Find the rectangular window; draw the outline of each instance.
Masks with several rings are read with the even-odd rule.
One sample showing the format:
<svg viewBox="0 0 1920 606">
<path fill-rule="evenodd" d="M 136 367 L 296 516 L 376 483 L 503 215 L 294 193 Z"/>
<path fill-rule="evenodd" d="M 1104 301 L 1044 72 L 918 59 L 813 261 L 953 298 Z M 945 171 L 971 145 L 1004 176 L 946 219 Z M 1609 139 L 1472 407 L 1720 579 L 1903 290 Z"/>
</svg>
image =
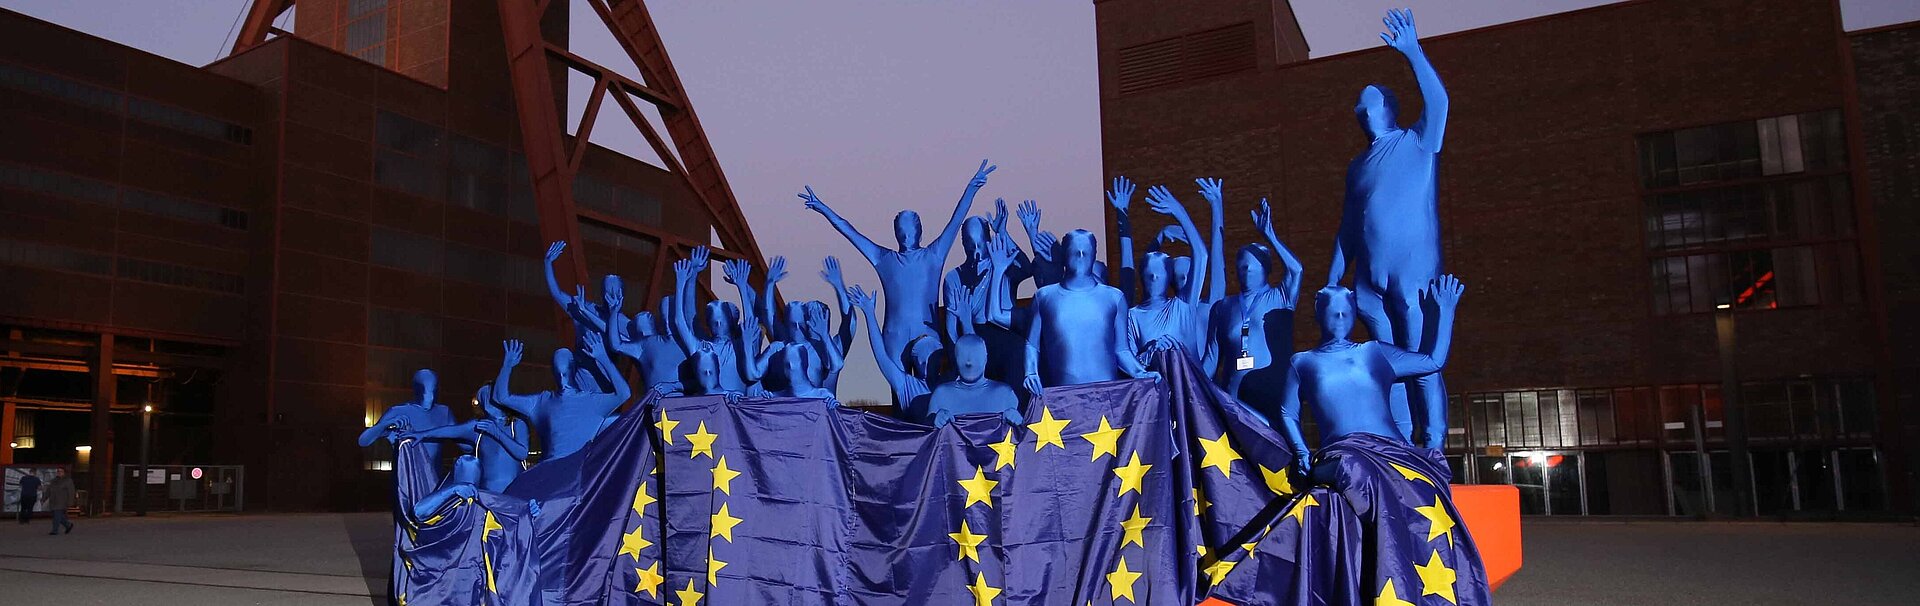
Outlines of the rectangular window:
<svg viewBox="0 0 1920 606">
<path fill-rule="evenodd" d="M 139 120 L 175 130 L 207 138 L 242 144 L 252 144 L 252 129 L 195 112 L 136 97 L 128 101 L 129 116 Z"/>
<path fill-rule="evenodd" d="M 375 265 L 404 270 L 431 276 L 438 276 L 442 274 L 443 242 L 437 239 L 389 228 L 376 226 L 371 229 L 371 260 Z"/>
<path fill-rule="evenodd" d="M 422 313 L 374 306 L 369 308 L 367 340 L 370 345 L 437 352 L 441 347 L 443 330 L 440 318 Z"/>
<path fill-rule="evenodd" d="M 1217 76 L 1256 69 L 1258 64 L 1253 23 L 1248 22 L 1120 48 L 1117 54 L 1117 92 L 1123 95 L 1194 82 Z"/>
<path fill-rule="evenodd" d="M 446 200 L 449 184 L 447 134 L 439 127 L 390 112 L 382 111 L 377 114 L 375 140 L 378 146 L 375 158 L 375 182 L 382 186 L 435 200 Z"/>
<path fill-rule="evenodd" d="M 0 86 L 15 90 L 48 97 L 106 112 L 119 113 L 122 97 L 120 93 L 104 88 L 26 68 L 0 63 Z"/>
<path fill-rule="evenodd" d="M 239 230 L 246 230 L 248 217 L 246 212 L 182 198 L 174 197 L 130 188 L 121 199 L 121 208 L 186 221 L 214 225 Z"/>
<path fill-rule="evenodd" d="M 103 275 L 113 275 L 113 258 L 106 254 L 41 243 L 7 239 L 0 239 L 0 263 L 20 266 Z"/>
<path fill-rule="evenodd" d="M 345 47 L 347 53 L 363 60 L 379 65 L 385 65 L 385 45 L 387 30 L 387 0 L 352 0 L 348 8 Z"/>
<path fill-rule="evenodd" d="M 1640 147 L 1645 203 L 1645 227 L 1650 267 L 1652 309 L 1657 316 L 1737 309 L 1767 309 L 1856 302 L 1860 295 L 1850 176 L 1845 173 L 1845 134 L 1839 111 L 1822 111 L 1691 128 L 1641 136 Z"/>
<path fill-rule="evenodd" d="M 241 276 L 216 271 L 132 258 L 120 258 L 117 264 L 117 277 L 131 280 L 234 294 L 244 294 L 244 280 Z"/>
<path fill-rule="evenodd" d="M 450 139 L 450 182 L 448 188 L 448 200 L 457 205 L 500 216 L 507 216 L 508 154 L 506 150 L 458 135 L 451 135 Z"/>
<path fill-rule="evenodd" d="M 0 187 L 15 189 L 105 205 L 112 205 L 118 194 L 118 187 L 107 182 L 24 166 L 0 163 Z"/>
</svg>

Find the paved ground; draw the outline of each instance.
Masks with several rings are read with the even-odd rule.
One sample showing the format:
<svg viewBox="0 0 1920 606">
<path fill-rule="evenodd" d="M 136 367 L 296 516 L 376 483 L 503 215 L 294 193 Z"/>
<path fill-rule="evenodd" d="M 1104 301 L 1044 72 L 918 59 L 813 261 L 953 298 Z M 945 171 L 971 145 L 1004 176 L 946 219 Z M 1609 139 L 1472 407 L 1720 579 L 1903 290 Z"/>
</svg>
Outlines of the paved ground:
<svg viewBox="0 0 1920 606">
<path fill-rule="evenodd" d="M 1502 606 L 1561 605 L 1608 606 L 1686 604 L 1709 606 L 1827 604 L 1910 605 L 1920 590 L 1920 526 L 1887 524 L 1650 522 L 1529 520 L 1524 528 L 1526 565 L 1495 597 Z M 44 520 L 30 526 L 0 523 L 0 603 L 135 604 L 159 606 L 197 604 L 382 604 L 391 533 L 384 514 L 161 517 L 82 520 L 73 535 L 47 536 Z"/>
</svg>

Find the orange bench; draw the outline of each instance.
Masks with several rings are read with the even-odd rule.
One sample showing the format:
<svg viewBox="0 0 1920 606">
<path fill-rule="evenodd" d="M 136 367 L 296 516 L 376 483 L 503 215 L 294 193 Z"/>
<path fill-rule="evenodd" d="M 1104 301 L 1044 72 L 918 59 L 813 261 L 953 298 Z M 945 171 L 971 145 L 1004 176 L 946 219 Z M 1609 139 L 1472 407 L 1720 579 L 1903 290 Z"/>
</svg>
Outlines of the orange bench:
<svg viewBox="0 0 1920 606">
<path fill-rule="evenodd" d="M 1496 590 L 1522 567 L 1521 526 L 1517 488 L 1510 485 L 1451 485 L 1453 503 L 1460 515 L 1462 525 L 1469 529 L 1479 551 L 1491 588 Z M 1209 598 L 1200 606 L 1232 606 L 1229 602 Z"/>
</svg>

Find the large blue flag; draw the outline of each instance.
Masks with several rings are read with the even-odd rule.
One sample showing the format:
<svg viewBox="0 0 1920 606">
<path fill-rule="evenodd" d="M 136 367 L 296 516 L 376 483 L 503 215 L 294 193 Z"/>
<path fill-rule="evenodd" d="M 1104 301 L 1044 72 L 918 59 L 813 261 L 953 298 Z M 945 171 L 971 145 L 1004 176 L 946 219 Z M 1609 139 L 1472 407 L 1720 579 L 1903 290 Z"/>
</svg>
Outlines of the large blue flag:
<svg viewBox="0 0 1920 606">
<path fill-rule="evenodd" d="M 472 548 L 404 536 L 400 553 L 417 570 L 428 559 L 459 573 L 442 579 L 474 593 L 423 592 L 421 573 L 396 574 L 396 592 L 446 598 L 408 603 L 733 605 L 790 604 L 880 605 L 907 604 L 1017 605 L 1196 604 L 1220 584 L 1247 592 L 1234 596 L 1257 603 L 1268 576 L 1348 574 L 1348 570 L 1324 565 L 1284 571 L 1282 538 L 1302 534 L 1283 529 L 1299 502 L 1285 466 L 1291 457 L 1276 433 L 1213 385 L 1178 351 L 1159 359 L 1162 381 L 1132 380 L 1051 389 L 1025 406 L 1026 425 L 1012 426 L 995 416 L 963 416 L 940 430 L 810 399 L 735 400 L 714 396 L 640 401 L 577 454 L 537 465 L 501 494 L 454 506 L 441 527 L 484 526 L 488 502 L 508 512 L 515 530 L 477 536 L 525 541 L 515 546 Z M 400 465 L 403 506 L 426 466 Z M 1454 551 L 1443 563 L 1458 568 L 1471 551 Z M 405 519 L 403 531 L 426 521 Z M 1340 595 L 1369 590 L 1363 583 Z"/>
</svg>

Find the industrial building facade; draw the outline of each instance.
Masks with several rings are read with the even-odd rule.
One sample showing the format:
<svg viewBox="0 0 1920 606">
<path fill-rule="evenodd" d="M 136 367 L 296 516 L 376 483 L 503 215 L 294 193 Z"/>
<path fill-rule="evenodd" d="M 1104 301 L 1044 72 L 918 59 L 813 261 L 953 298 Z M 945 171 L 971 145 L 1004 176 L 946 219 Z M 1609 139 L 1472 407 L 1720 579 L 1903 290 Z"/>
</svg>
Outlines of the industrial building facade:
<svg viewBox="0 0 1920 606">
<path fill-rule="evenodd" d="M 359 449 L 354 438 L 387 407 L 408 399 L 413 369 L 436 369 L 440 399 L 464 416 L 475 389 L 496 375 L 502 339 L 522 339 L 536 352 L 571 343 L 541 272 L 549 238 L 571 229 L 590 274 L 618 273 L 636 305 L 655 292 L 659 260 L 676 248 L 707 243 L 716 223 L 681 176 L 595 145 L 582 145 L 569 184 L 577 209 L 563 230 L 544 224 L 528 166 L 500 19 L 492 2 L 450 4 L 420 0 L 311 1 L 291 3 L 297 28 L 204 67 L 185 65 L 11 12 L 0 11 L 0 98 L 11 111 L 0 132 L 0 394 L 9 446 L 1 463 L 75 463 L 94 507 L 106 502 L 108 463 L 134 463 L 140 408 L 155 407 L 152 463 L 244 464 L 251 509 L 354 509 L 383 506 L 391 481 L 380 451 Z M 566 3 L 555 3 L 540 19 L 545 38 L 565 44 Z M 529 356 L 520 386 L 549 385 L 542 356 Z M 576 275 L 562 267 L 561 282 L 570 291 Z"/>
<path fill-rule="evenodd" d="M 1920 28 L 1912 24 L 1844 34 L 1837 6 L 1825 1 L 1629 1 L 1422 40 L 1446 84 L 1452 107 L 1438 185 L 1447 269 L 1469 284 L 1447 377 L 1453 430 L 1447 448 L 1458 482 L 1517 484 L 1525 512 L 1535 514 L 1841 516 L 1912 511 L 1916 429 L 1916 275 L 1920 249 L 1909 236 L 1920 226 L 1915 74 Z M 1246 212 L 1264 196 L 1274 207 L 1276 230 L 1307 266 L 1303 291 L 1324 285 L 1348 162 L 1366 147 L 1352 110 L 1362 86 L 1379 82 L 1399 93 L 1403 125 L 1418 116 L 1420 95 L 1403 58 L 1386 47 L 1312 59 L 1286 0 L 1241 0 L 1180 7 L 1144 0 L 1096 0 L 1105 172 L 1184 191 L 1200 175 L 1225 179 L 1229 243 L 1257 240 Z M 1319 333 L 1305 307 L 1297 318 L 1295 349 L 1312 348 Z M 1152 234 L 1161 219 L 1138 212 L 1133 229 Z"/>
</svg>

